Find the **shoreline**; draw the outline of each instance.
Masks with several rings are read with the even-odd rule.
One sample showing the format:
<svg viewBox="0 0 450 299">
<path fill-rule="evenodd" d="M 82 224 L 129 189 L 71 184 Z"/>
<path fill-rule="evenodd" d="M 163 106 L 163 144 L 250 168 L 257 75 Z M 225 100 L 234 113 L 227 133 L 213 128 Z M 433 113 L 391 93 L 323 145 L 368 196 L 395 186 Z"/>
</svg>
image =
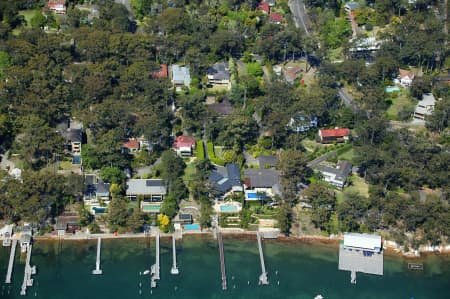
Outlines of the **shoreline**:
<svg viewBox="0 0 450 299">
<path fill-rule="evenodd" d="M 60 236 L 48 235 L 34 237 L 34 240 L 39 241 L 84 241 L 95 240 L 99 238 L 108 240 L 113 239 L 139 239 L 147 237 L 154 238 L 156 234 L 151 232 L 149 236 L 144 233 L 130 234 L 120 234 L 116 235 L 111 233 L 106 233 L 104 234 L 80 234 Z M 330 247 L 337 249 L 339 248 L 339 243 L 342 239 L 342 237 L 328 237 L 315 235 L 295 236 L 289 236 L 279 235 L 278 238 L 268 238 L 265 240 L 289 244 L 299 243 L 313 246 Z M 421 251 L 419 255 L 413 251 L 405 252 L 398 247 L 385 244 L 383 252 L 386 256 L 395 257 L 400 257 L 409 260 L 418 260 L 431 255 L 440 256 L 450 256 L 450 250 L 445 250 Z M 256 238 L 256 231 L 234 230 L 220 230 L 225 239 L 245 239 L 247 240 Z M 206 236 L 213 237 L 212 231 L 192 231 L 188 232 L 183 232 L 181 236 L 199 236 L 204 237 Z M 160 238 L 164 239 L 172 237 L 173 233 L 160 233 Z"/>
</svg>

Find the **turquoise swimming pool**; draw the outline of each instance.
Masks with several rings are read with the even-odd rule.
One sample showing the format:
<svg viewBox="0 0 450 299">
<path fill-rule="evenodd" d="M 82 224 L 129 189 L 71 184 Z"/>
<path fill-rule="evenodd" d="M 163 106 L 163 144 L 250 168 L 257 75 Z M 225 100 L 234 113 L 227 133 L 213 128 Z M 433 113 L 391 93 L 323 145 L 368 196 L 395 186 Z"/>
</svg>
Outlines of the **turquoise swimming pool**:
<svg viewBox="0 0 450 299">
<path fill-rule="evenodd" d="M 187 230 L 200 230 L 200 225 L 198 224 L 186 224 L 185 226 L 184 224 L 184 229 Z"/>
<path fill-rule="evenodd" d="M 238 211 L 238 207 L 235 205 L 224 205 L 220 206 L 220 211 L 223 212 L 236 212 Z"/>
<path fill-rule="evenodd" d="M 396 92 L 400 91 L 400 88 L 396 86 L 390 86 L 386 87 L 385 91 L 388 93 Z"/>
</svg>

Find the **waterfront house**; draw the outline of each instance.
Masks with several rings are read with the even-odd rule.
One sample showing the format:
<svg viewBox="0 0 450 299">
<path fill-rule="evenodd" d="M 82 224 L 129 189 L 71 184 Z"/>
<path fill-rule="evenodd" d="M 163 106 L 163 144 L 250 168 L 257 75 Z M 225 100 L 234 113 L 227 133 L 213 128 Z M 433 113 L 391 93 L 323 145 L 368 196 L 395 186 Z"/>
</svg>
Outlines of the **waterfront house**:
<svg viewBox="0 0 450 299">
<path fill-rule="evenodd" d="M 339 250 L 339 262 L 338 269 L 340 270 L 351 271 L 351 283 L 356 284 L 356 272 L 361 272 L 369 274 L 383 275 L 383 260 L 382 241 L 379 235 L 370 234 L 348 233 L 344 233 L 344 240 L 341 242 Z"/>
<path fill-rule="evenodd" d="M 31 225 L 27 223 L 26 222 L 22 228 L 20 240 L 20 244 L 21 250 L 22 253 L 26 252 L 28 245 L 32 244 L 31 243 L 32 237 L 32 233 L 33 233 Z"/>
<path fill-rule="evenodd" d="M 323 143 L 324 144 L 338 142 L 345 142 L 349 140 L 350 132 L 351 131 L 347 128 L 336 128 L 332 129 L 323 129 L 319 130 L 318 136 L 319 138 L 319 142 Z"/>
<path fill-rule="evenodd" d="M 48 8 L 53 12 L 57 14 L 66 14 L 66 10 L 67 10 L 65 3 L 65 0 L 49 0 L 47 4 Z"/>
<path fill-rule="evenodd" d="M 317 171 L 321 173 L 323 180 L 336 187 L 343 188 L 345 185 L 349 176 L 351 175 L 352 171 L 352 163 L 345 161 L 338 161 L 336 167 L 332 167 L 325 165 L 320 165 L 320 164 L 315 167 Z"/>
<path fill-rule="evenodd" d="M 110 200 L 110 192 L 109 192 L 111 185 L 110 183 L 105 183 L 94 174 L 85 174 L 85 185 L 84 200 L 85 204 L 92 205 L 99 205 L 101 200 L 104 204 L 108 204 Z"/>
<path fill-rule="evenodd" d="M 189 87 L 191 82 L 190 71 L 188 66 L 171 65 L 171 80 L 173 84 L 177 90 L 180 90 L 182 86 L 184 86 Z"/>
<path fill-rule="evenodd" d="M 231 88 L 230 76 L 230 72 L 227 63 L 223 62 L 221 63 L 217 63 L 211 66 L 207 69 L 206 74 L 208 79 L 208 83 L 213 86 L 226 86 L 228 89 Z"/>
<path fill-rule="evenodd" d="M 435 97 L 430 93 L 426 94 L 423 94 L 422 99 L 418 103 L 413 114 L 413 118 L 420 120 L 425 120 L 426 117 L 431 115 L 433 113 L 436 101 Z"/>
<path fill-rule="evenodd" d="M 79 220 L 79 216 L 75 213 L 64 213 L 56 218 L 55 230 L 57 231 L 58 236 L 64 236 L 66 232 L 67 233 L 71 233 L 74 234 L 76 231 L 81 229 L 81 227 L 78 222 Z"/>
<path fill-rule="evenodd" d="M 4 246 L 6 247 L 11 245 L 11 239 L 13 232 L 13 225 L 5 225 L 4 227 L 0 229 L 0 237 L 3 238 L 2 246 Z"/>
<path fill-rule="evenodd" d="M 154 213 L 159 213 L 162 201 L 167 194 L 167 185 L 165 181 L 161 179 L 128 179 L 126 183 L 126 195 L 130 200 L 135 201 L 139 198 L 141 199 L 140 206 L 141 210 L 145 212 Z"/>
<path fill-rule="evenodd" d="M 229 192 L 242 192 L 243 189 L 240 177 L 240 171 L 238 163 L 230 163 L 225 166 L 227 167 L 216 166 L 214 170 L 212 170 L 209 179 L 209 181 L 217 193 L 221 195 L 224 195 Z"/>
<path fill-rule="evenodd" d="M 188 224 L 192 224 L 193 222 L 193 218 L 191 214 L 184 213 L 180 213 L 176 215 L 173 220 L 173 223 Z"/>
<path fill-rule="evenodd" d="M 246 189 L 246 194 L 250 194 L 250 197 L 246 196 L 246 200 L 260 200 L 259 194 L 263 194 L 271 197 L 276 195 L 281 196 L 282 192 L 280 181 L 280 172 L 274 169 L 253 169 L 249 168 L 244 170 L 244 185 Z M 248 190 L 255 191 L 252 193 L 247 192 Z M 253 194 L 257 194 L 258 196 L 253 196 Z"/>
<path fill-rule="evenodd" d="M 173 149 L 176 151 L 177 155 L 183 158 L 192 156 L 194 150 L 196 145 L 196 141 L 194 137 L 190 136 L 180 135 L 181 136 L 177 136 L 175 141 L 173 145 Z"/>
</svg>

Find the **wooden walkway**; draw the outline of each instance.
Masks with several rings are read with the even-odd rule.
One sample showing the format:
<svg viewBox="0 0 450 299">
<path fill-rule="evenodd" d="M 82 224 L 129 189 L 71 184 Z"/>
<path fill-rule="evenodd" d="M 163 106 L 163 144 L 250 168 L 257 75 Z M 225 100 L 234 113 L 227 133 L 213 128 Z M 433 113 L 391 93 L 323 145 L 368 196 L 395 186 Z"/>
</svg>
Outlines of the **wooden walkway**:
<svg viewBox="0 0 450 299">
<path fill-rule="evenodd" d="M 267 273 L 265 266 L 264 256 L 263 254 L 261 240 L 261 236 L 259 232 L 257 232 L 257 238 L 259 251 L 261 267 L 261 274 L 259 277 L 259 284 L 262 285 L 267 285 L 269 284 L 268 280 Z"/>
<path fill-rule="evenodd" d="M 11 248 L 9 261 L 5 283 L 11 283 L 11 279 L 14 262 L 16 248 L 17 244 L 17 240 L 15 238 L 12 242 L 12 246 Z"/>
<path fill-rule="evenodd" d="M 223 241 L 221 232 L 218 232 L 219 253 L 220 257 L 221 268 L 222 282 L 222 289 L 225 290 L 227 289 L 227 282 L 225 265 L 224 256 Z"/>
</svg>

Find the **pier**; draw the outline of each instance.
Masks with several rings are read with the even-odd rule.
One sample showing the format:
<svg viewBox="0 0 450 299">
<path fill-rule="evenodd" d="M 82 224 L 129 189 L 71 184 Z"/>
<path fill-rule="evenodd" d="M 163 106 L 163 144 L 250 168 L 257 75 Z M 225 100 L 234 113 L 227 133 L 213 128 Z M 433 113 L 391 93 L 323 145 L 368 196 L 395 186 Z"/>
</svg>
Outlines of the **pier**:
<svg viewBox="0 0 450 299">
<path fill-rule="evenodd" d="M 179 270 L 177 266 L 176 259 L 176 242 L 175 235 L 172 235 L 172 239 L 173 263 L 171 270 L 171 274 L 175 275 L 179 274 Z"/>
<path fill-rule="evenodd" d="M 222 282 L 222 289 L 225 290 L 227 289 L 227 282 L 224 257 L 223 241 L 221 232 L 218 232 L 219 253 L 220 257 L 221 268 Z"/>
<path fill-rule="evenodd" d="M 100 275 L 102 274 L 102 270 L 100 269 L 100 265 L 101 247 L 101 239 L 100 237 L 98 238 L 97 247 L 96 265 L 96 269 L 92 271 L 92 274 L 96 275 Z"/>
<path fill-rule="evenodd" d="M 5 283 L 9 284 L 10 282 L 11 284 L 11 279 L 14 262 L 15 256 L 15 254 L 17 243 L 18 242 L 15 238 L 12 242 L 12 246 L 11 248 L 9 261 Z"/>
<path fill-rule="evenodd" d="M 31 258 L 32 246 L 30 243 L 26 248 L 27 254 L 25 267 L 24 274 L 24 278 L 21 289 L 20 294 L 22 296 L 26 295 L 26 291 L 27 287 L 31 287 L 33 284 L 33 280 L 30 275 L 36 274 L 36 266 L 31 267 L 30 262 Z"/>
<path fill-rule="evenodd" d="M 156 285 L 156 280 L 160 280 L 160 264 L 159 253 L 160 247 L 160 236 L 158 231 L 156 234 L 156 260 L 155 264 L 151 266 L 151 287 L 154 288 L 158 285 Z"/>
<path fill-rule="evenodd" d="M 267 285 L 269 284 L 266 270 L 265 265 L 263 251 L 262 252 L 261 236 L 259 232 L 257 232 L 257 236 L 259 252 L 261 265 L 261 269 L 262 273 L 261 274 L 259 277 L 259 285 Z"/>
</svg>

